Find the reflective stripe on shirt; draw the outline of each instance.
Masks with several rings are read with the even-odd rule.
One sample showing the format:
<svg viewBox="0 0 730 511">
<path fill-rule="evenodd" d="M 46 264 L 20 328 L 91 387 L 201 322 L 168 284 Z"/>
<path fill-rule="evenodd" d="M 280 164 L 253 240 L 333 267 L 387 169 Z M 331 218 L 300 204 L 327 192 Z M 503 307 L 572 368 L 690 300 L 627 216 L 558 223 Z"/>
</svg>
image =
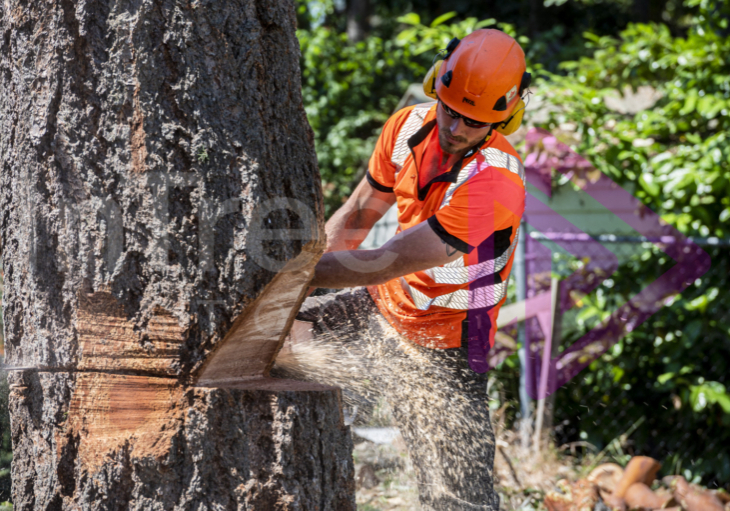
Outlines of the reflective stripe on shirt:
<svg viewBox="0 0 730 511">
<path fill-rule="evenodd" d="M 498 303 L 506 296 L 508 281 L 498 282 L 473 289 L 462 289 L 432 298 L 429 297 L 417 289 L 410 286 L 402 278 L 401 282 L 409 293 L 418 309 L 423 310 L 429 309 L 432 305 L 459 310 L 473 309 L 491 307 Z"/>
<path fill-rule="evenodd" d="M 436 102 L 430 102 L 414 107 L 399 133 L 394 146 L 391 158 L 392 163 L 396 166 L 396 176 L 402 167 L 407 157 L 410 153 L 410 149 L 408 145 L 408 141 L 423 125 L 426 116 Z"/>
</svg>

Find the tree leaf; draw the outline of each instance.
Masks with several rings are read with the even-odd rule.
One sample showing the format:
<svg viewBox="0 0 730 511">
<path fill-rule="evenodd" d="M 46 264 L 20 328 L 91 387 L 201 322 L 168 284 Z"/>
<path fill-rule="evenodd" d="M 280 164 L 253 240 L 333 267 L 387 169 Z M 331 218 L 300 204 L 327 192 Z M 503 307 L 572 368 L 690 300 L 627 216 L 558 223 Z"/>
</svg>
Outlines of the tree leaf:
<svg viewBox="0 0 730 511">
<path fill-rule="evenodd" d="M 676 374 L 672 372 L 668 372 L 661 375 L 657 378 L 657 381 L 662 385 L 666 383 L 672 379 L 675 375 Z"/>
<path fill-rule="evenodd" d="M 406 14 L 397 18 L 397 21 L 401 23 L 412 25 L 416 26 L 421 24 L 421 20 L 419 14 L 412 12 L 407 14 Z"/>
<path fill-rule="evenodd" d="M 430 25 L 432 28 L 440 25 L 452 18 L 456 16 L 457 16 L 457 12 L 453 11 L 444 14 L 436 18 Z"/>
<path fill-rule="evenodd" d="M 496 19 L 492 18 L 488 18 L 488 19 L 483 20 L 476 23 L 474 27 L 476 31 L 476 29 L 484 28 L 485 27 L 494 25 L 496 23 Z"/>
<path fill-rule="evenodd" d="M 684 107 L 680 110 L 679 114 L 683 116 L 687 115 L 695 110 L 698 98 L 697 92 L 693 90 L 690 94 L 685 101 Z"/>
<path fill-rule="evenodd" d="M 658 196 L 660 193 L 660 187 L 655 183 L 655 179 L 653 175 L 647 172 L 641 174 L 639 178 L 639 182 L 642 187 L 649 195 L 654 196 Z"/>
</svg>

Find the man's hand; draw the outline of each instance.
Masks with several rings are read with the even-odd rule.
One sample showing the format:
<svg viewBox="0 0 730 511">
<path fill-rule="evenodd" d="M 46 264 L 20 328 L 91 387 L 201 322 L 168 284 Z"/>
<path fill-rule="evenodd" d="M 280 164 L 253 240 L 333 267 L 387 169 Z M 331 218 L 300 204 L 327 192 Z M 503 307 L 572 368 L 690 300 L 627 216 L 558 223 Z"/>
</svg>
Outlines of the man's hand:
<svg viewBox="0 0 730 511">
<path fill-rule="evenodd" d="M 312 282 L 313 287 L 342 288 L 382 284 L 392 279 L 448 263 L 462 257 L 463 253 L 443 242 L 426 221 L 400 233 L 387 242 L 382 248 L 371 250 L 345 250 L 325 253 L 315 268 L 315 275 Z"/>
<path fill-rule="evenodd" d="M 326 252 L 356 249 L 364 240 L 374 225 L 388 210 L 394 204 L 396 199 L 394 193 L 381 192 L 370 185 L 365 177 L 346 202 L 331 218 L 327 223 L 325 228 L 327 237 Z"/>
</svg>

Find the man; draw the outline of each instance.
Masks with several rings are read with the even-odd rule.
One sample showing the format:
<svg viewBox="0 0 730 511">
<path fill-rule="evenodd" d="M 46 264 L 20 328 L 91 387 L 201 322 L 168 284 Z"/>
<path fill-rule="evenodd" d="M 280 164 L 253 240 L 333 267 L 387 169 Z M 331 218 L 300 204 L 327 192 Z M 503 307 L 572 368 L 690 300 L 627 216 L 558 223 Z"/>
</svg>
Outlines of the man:
<svg viewBox="0 0 730 511">
<path fill-rule="evenodd" d="M 368 173 L 345 204 L 326 224 L 327 250 L 316 268 L 312 287 L 348 288 L 341 292 L 307 299 L 292 330 L 292 350 L 318 339 L 337 344 L 351 356 L 355 352 L 366 368 L 361 378 L 378 388 L 389 402 L 407 444 L 418 477 L 420 500 L 425 509 L 499 509 L 492 481 L 494 437 L 489 420 L 486 391 L 487 354 L 494 341 L 498 311 L 504 301 L 525 198 L 524 172 L 518 155 L 497 129 L 510 122 L 523 106 L 520 96 L 529 84 L 523 51 L 514 39 L 498 30 L 479 30 L 461 40 L 452 40 L 439 70 L 429 78 L 439 101 L 402 109 L 387 121 L 370 161 Z M 356 250 L 378 219 L 396 202 L 398 209 L 399 232 L 379 250 Z"/>
</svg>

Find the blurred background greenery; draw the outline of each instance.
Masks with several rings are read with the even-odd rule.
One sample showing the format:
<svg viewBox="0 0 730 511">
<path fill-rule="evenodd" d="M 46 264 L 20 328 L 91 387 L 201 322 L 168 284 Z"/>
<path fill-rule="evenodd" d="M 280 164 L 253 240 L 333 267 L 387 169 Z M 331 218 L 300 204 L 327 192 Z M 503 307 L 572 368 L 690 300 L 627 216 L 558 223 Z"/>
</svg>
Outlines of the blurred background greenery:
<svg viewBox="0 0 730 511">
<path fill-rule="evenodd" d="M 686 235 L 730 239 L 730 146 L 728 139 L 730 100 L 730 3 L 704 0 L 527 0 L 512 2 L 464 0 L 343 0 L 297 1 L 305 108 L 314 131 L 329 216 L 345 200 L 366 171 L 368 158 L 382 126 L 410 84 L 421 81 L 434 56 L 453 36 L 463 36 L 479 27 L 496 27 L 516 36 L 526 51 L 535 99 L 550 104 L 549 115 L 527 121 L 551 131 L 608 176 L 626 188 Z M 730 484 L 730 294 L 728 247 L 707 247 L 713 268 L 672 303 L 626 337 L 556 395 L 555 445 L 580 445 L 588 453 L 602 450 L 621 463 L 631 454 L 648 454 L 664 462 L 663 474 L 678 473 L 713 487 Z M 563 325 L 566 346 L 674 264 L 665 255 L 639 248 L 634 255 L 625 259 L 612 279 L 588 296 L 576 320 Z M 513 354 L 494 372 L 515 419 L 517 410 L 519 363 Z M 652 96 L 644 107 L 622 107 L 621 100 L 641 93 Z M 631 438 L 619 444 L 613 441 L 631 429 Z"/>
</svg>

